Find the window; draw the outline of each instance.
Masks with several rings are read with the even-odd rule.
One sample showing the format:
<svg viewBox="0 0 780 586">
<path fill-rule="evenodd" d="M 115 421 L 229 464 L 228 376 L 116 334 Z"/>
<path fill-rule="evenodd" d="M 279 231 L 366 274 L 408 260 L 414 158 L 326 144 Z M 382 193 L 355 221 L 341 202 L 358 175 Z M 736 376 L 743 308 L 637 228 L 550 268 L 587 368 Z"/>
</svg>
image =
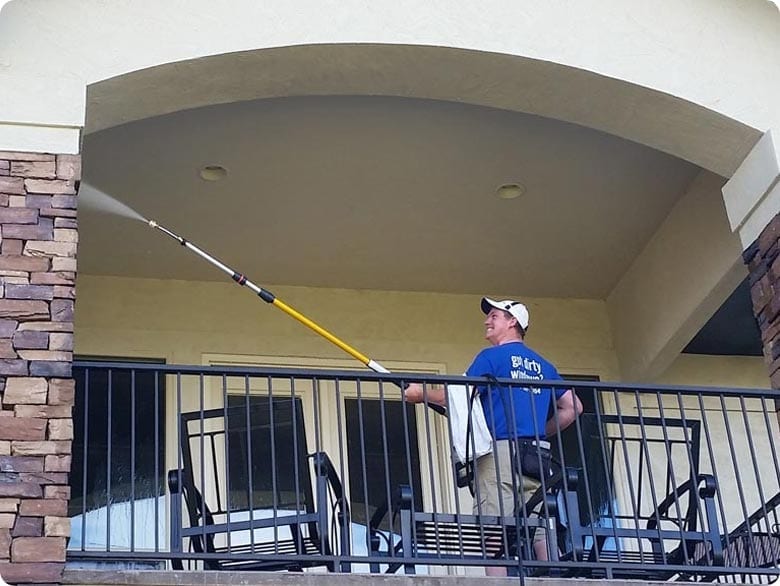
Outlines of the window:
<svg viewBox="0 0 780 586">
<path fill-rule="evenodd" d="M 164 534 L 164 525 L 158 535 L 144 527 L 142 519 L 165 519 L 165 509 L 158 499 L 165 494 L 164 450 L 165 446 L 165 385 L 163 376 L 153 371 L 133 370 L 118 368 L 85 368 L 77 366 L 72 370 L 75 381 L 74 433 L 71 480 L 72 491 L 68 513 L 72 520 L 72 532 L 69 549 L 119 547 L 153 548 L 160 545 L 160 534 Z M 110 358 L 78 357 L 77 360 L 127 363 L 128 359 Z M 138 361 L 163 363 L 159 360 L 132 359 Z"/>
<path fill-rule="evenodd" d="M 345 398 L 347 456 L 349 461 L 350 508 L 354 522 L 367 524 L 376 509 L 388 501 L 388 486 L 392 494 L 400 484 L 412 485 L 415 502 L 414 506 L 421 511 L 423 506 L 416 410 L 414 406 L 397 401 L 386 400 L 383 407 L 379 399 Z M 403 432 L 404 418 L 408 430 L 409 442 Z M 389 529 L 389 521 L 386 517 L 383 529 Z"/>
<path fill-rule="evenodd" d="M 564 465 L 571 467 L 588 470 L 588 488 L 582 482 L 578 494 L 581 522 L 585 524 L 590 523 L 590 511 L 592 505 L 594 516 L 599 517 L 608 513 L 610 505 L 610 488 L 607 484 L 609 478 L 601 448 L 601 439 L 603 435 L 596 413 L 604 410 L 600 408 L 597 411 L 597 403 L 600 407 L 600 397 L 596 389 L 580 387 L 576 392 L 583 406 L 583 410 L 578 422 L 583 439 L 587 438 L 592 441 L 584 441 L 581 447 L 578 437 L 577 424 L 573 424 L 556 437 L 551 438 L 553 455 L 558 457 L 562 449 Z M 589 375 L 562 375 L 562 379 L 580 382 L 598 382 L 600 377 Z M 584 465 L 580 449 L 584 455 Z M 589 494 L 591 501 L 587 502 Z"/>
</svg>

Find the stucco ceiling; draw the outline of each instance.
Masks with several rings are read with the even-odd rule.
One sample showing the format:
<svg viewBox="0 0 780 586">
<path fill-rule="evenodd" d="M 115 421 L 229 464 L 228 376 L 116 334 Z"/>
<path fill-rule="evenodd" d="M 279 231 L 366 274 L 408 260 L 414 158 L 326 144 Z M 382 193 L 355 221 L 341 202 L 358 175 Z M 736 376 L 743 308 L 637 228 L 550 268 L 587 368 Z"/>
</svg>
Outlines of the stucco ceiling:
<svg viewBox="0 0 780 586">
<path fill-rule="evenodd" d="M 696 166 L 638 144 L 575 125 L 525 114 L 450 102 L 382 97 L 302 97 L 259 100 L 205 107 L 142 120 L 87 135 L 83 146 L 84 179 L 147 216 L 161 222 L 264 285 L 281 284 L 397 290 L 512 293 L 544 297 L 605 298 L 699 171 Z M 225 276 L 140 222 L 98 214 L 81 205 L 79 265 L 80 273 L 218 281 Z M 521 182 L 528 191 L 516 200 L 498 200 L 494 189 L 506 182 Z M 204 182 L 197 171 L 209 164 L 223 165 L 229 174 L 222 182 Z"/>
</svg>

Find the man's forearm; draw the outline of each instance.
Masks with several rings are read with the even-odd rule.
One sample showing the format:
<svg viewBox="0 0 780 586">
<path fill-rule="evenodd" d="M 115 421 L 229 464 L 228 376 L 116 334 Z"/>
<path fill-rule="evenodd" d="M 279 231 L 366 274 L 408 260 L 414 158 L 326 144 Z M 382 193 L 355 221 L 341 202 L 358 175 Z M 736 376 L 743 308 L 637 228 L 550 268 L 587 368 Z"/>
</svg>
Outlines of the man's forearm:
<svg viewBox="0 0 780 586">
<path fill-rule="evenodd" d="M 429 403 L 446 406 L 446 391 L 443 385 L 427 385 L 424 387 L 420 384 L 410 384 L 404 392 L 404 397 L 407 402 L 414 403 L 422 403 L 426 401 Z"/>
<path fill-rule="evenodd" d="M 582 412 L 583 407 L 579 399 L 576 395 L 573 390 L 570 390 L 557 400 L 554 415 L 545 425 L 545 432 L 547 436 L 554 435 L 565 429 L 574 422 L 578 414 Z"/>
<path fill-rule="evenodd" d="M 546 422 L 545 431 L 547 437 L 554 435 L 563 430 L 573 423 L 576 417 L 576 415 L 573 409 L 569 410 L 560 410 L 550 419 Z"/>
</svg>

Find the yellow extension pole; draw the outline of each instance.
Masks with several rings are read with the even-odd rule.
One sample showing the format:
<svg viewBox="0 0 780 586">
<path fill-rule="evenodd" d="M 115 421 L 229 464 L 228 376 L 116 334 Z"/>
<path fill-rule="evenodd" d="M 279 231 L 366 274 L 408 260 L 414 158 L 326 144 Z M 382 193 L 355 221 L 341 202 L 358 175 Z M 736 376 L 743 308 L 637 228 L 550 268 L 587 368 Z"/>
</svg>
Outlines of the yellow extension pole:
<svg viewBox="0 0 780 586">
<path fill-rule="evenodd" d="M 299 312 L 279 299 L 272 293 L 258 286 L 249 280 L 242 274 L 237 272 L 185 239 L 159 224 L 153 220 L 149 220 L 148 224 L 152 227 L 158 229 L 218 268 L 229 275 L 239 285 L 246 286 L 253 291 L 262 299 L 278 308 L 332 343 L 374 371 L 381 373 L 390 373 L 385 367 L 358 351 Z"/>
<path fill-rule="evenodd" d="M 283 311 L 298 321 L 334 344 L 367 366 L 372 362 L 369 358 L 352 347 L 311 320 L 296 310 L 276 297 L 271 304 Z"/>
</svg>

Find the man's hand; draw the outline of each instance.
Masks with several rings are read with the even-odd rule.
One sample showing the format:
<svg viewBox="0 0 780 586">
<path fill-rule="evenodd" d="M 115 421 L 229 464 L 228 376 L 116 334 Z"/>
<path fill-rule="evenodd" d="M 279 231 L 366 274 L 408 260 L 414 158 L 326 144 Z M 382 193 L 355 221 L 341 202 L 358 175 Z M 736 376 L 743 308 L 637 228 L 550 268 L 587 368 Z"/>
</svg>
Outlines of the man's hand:
<svg viewBox="0 0 780 586">
<path fill-rule="evenodd" d="M 404 391 L 404 397 L 405 401 L 412 403 L 419 403 L 423 402 L 424 398 L 424 393 L 422 384 L 417 383 L 413 383 L 408 385 Z"/>
</svg>

